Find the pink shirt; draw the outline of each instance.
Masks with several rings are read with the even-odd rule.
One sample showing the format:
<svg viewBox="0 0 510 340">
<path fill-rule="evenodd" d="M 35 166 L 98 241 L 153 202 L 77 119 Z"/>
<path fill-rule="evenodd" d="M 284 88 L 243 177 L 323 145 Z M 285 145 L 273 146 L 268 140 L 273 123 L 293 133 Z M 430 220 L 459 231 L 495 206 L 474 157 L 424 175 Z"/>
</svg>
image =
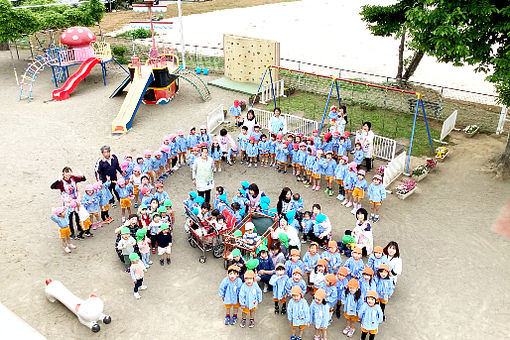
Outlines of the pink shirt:
<svg viewBox="0 0 510 340">
<path fill-rule="evenodd" d="M 143 238 L 145 239 L 143 239 L 137 243 L 139 248 L 140 253 L 147 254 L 145 253 L 149 253 L 150 249 L 149 245 L 151 240 L 146 237 Z"/>
</svg>

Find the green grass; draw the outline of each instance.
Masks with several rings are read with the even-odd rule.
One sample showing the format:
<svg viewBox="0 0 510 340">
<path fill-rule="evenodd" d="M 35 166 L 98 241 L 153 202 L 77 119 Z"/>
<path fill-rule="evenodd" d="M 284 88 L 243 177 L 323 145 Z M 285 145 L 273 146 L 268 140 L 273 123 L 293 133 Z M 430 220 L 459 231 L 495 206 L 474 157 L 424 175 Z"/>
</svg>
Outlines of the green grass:
<svg viewBox="0 0 510 340">
<path fill-rule="evenodd" d="M 348 118 L 348 123 L 346 129 L 350 131 L 355 131 L 361 128 L 363 122 L 368 121 L 372 122 L 372 128 L 375 133 L 381 136 L 396 139 L 399 144 L 403 144 L 408 148 L 413 122 L 414 116 L 410 114 L 406 114 L 390 110 L 383 109 L 372 106 L 368 107 L 360 105 L 346 103 Z M 328 97 L 307 92 L 296 91 L 296 93 L 287 98 L 277 98 L 277 104 L 284 113 L 288 113 L 314 120 L 321 121 L 326 103 Z M 427 155 L 432 155 L 429 144 L 425 124 L 423 119 L 418 119 L 416 125 L 412 154 L 416 156 Z M 439 139 L 440 131 L 430 126 L 432 139 Z M 273 111 L 274 105 L 272 102 L 266 105 L 266 110 Z M 334 105 L 338 106 L 338 101 L 332 98 L 329 105 Z M 326 115 L 324 124 L 329 127 L 329 122 Z"/>
</svg>

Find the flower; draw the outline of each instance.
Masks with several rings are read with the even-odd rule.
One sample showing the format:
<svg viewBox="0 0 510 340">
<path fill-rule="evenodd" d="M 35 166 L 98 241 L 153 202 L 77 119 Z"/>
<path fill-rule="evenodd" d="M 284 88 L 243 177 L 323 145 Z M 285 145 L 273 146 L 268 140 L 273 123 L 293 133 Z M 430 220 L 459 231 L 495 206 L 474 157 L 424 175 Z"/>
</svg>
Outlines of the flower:
<svg viewBox="0 0 510 340">
<path fill-rule="evenodd" d="M 384 176 L 385 168 L 385 166 L 381 166 L 376 169 L 376 174 L 383 176 Z"/>
<path fill-rule="evenodd" d="M 479 126 L 475 125 L 468 125 L 463 131 L 467 134 L 471 134 L 475 132 L 477 129 L 478 131 Z"/>
<path fill-rule="evenodd" d="M 408 193 L 417 187 L 416 181 L 414 180 L 406 180 L 405 182 L 401 184 L 396 187 L 396 193 L 399 194 L 406 194 Z"/>
<path fill-rule="evenodd" d="M 431 170 L 431 169 L 436 167 L 437 162 L 433 160 L 435 159 L 429 158 L 427 158 L 425 168 L 426 166 L 427 170 Z"/>
<path fill-rule="evenodd" d="M 426 165 L 419 165 L 419 166 L 415 168 L 412 172 L 412 176 L 414 176 L 418 177 L 428 172 Z"/>
<path fill-rule="evenodd" d="M 441 147 L 436 148 L 436 157 L 441 159 L 444 158 L 449 151 L 449 149 L 443 146 L 439 146 Z"/>
</svg>

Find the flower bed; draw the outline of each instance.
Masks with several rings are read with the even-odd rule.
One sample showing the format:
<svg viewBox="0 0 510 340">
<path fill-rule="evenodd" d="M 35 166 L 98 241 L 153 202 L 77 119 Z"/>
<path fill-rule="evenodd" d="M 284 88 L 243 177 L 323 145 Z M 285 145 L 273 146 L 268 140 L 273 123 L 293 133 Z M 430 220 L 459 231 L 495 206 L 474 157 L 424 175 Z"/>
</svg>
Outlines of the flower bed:
<svg viewBox="0 0 510 340">
<path fill-rule="evenodd" d="M 479 126 L 475 125 L 468 125 L 463 131 L 465 132 L 466 136 L 470 138 L 474 136 L 479 130 Z"/>
<path fill-rule="evenodd" d="M 428 171 L 426 165 L 420 165 L 413 170 L 411 176 L 417 181 L 415 182 L 419 182 L 422 180 L 428 175 Z"/>
<path fill-rule="evenodd" d="M 439 161 L 443 161 L 447 156 L 449 152 L 449 150 L 447 147 L 441 146 L 436 149 L 436 159 Z"/>
<path fill-rule="evenodd" d="M 395 191 L 397 195 L 398 198 L 403 200 L 410 196 L 417 188 L 417 184 L 415 180 L 406 180 L 405 182 L 397 186 Z"/>
<path fill-rule="evenodd" d="M 437 162 L 432 158 L 427 158 L 425 166 L 426 167 L 428 172 L 430 173 L 432 170 L 436 168 Z"/>
</svg>

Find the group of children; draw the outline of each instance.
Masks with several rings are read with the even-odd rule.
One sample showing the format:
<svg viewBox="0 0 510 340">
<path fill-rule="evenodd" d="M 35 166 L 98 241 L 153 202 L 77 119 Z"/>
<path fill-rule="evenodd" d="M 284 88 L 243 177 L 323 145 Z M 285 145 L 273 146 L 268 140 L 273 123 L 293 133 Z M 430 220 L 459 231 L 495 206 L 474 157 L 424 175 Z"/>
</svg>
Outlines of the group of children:
<svg viewBox="0 0 510 340">
<path fill-rule="evenodd" d="M 396 246 L 388 245 L 385 249 L 375 246 L 365 265 L 360 248 L 354 248 L 349 258 L 343 263 L 336 241 L 329 241 L 327 250 L 320 254 L 319 244 L 312 242 L 302 260 L 298 249 L 292 248 L 287 259 L 277 259 L 274 252 L 263 245 L 257 249 L 258 257 L 245 262 L 237 248 L 233 250 L 234 259 L 228 268 L 227 275 L 219 285 L 219 294 L 223 301 L 226 312 L 225 325 L 233 325 L 237 323 L 239 307 L 241 311 L 241 327 L 245 327 L 249 316 L 249 327 L 255 326 L 255 312 L 262 301 L 263 293 L 257 282 L 264 283 L 264 294 L 270 285 L 275 305 L 275 314 L 287 314 L 292 333 L 291 340 L 300 340 L 305 329 L 309 326 L 315 330 L 315 340 L 326 339 L 326 330 L 333 320 L 333 314 L 340 319 L 342 311 L 347 324 L 342 333 L 351 338 L 356 331 L 356 322 L 361 322 L 361 339 L 374 338 L 379 326 L 384 320 L 385 307 L 393 293 L 395 285 L 392 279 L 392 269 L 387 256 L 388 249 Z M 312 297 L 310 304 L 303 298 L 309 291 Z"/>
</svg>

